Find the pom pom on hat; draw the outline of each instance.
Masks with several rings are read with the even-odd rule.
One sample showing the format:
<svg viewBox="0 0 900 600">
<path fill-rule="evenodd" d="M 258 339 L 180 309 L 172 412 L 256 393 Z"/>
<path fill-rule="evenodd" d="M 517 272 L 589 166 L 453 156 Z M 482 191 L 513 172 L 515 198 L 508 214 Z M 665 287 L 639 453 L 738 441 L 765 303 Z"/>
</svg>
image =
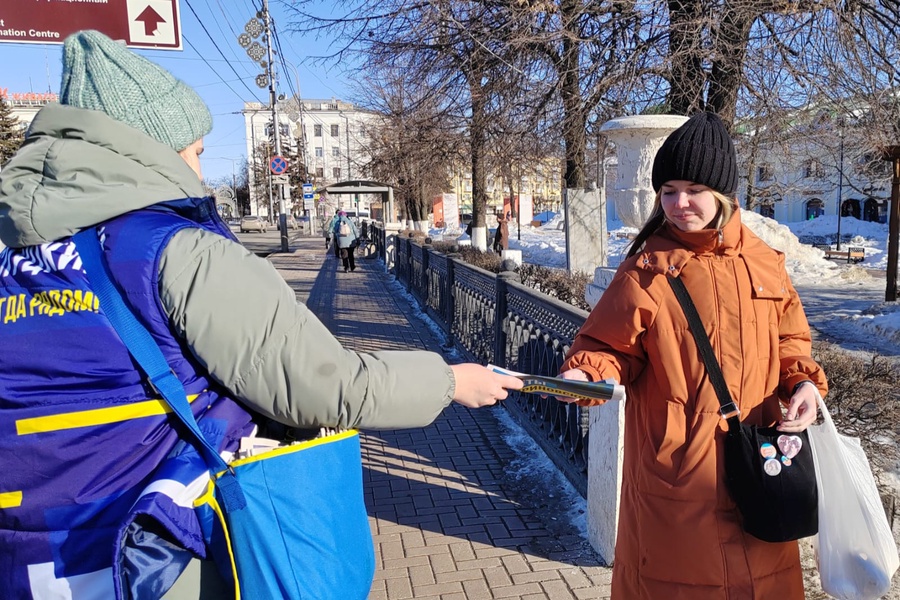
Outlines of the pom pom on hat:
<svg viewBox="0 0 900 600">
<path fill-rule="evenodd" d="M 733 195 L 737 188 L 737 169 L 735 149 L 728 131 L 721 119 L 713 113 L 702 112 L 694 115 L 666 139 L 656 154 L 652 170 L 652 184 L 654 191 L 658 191 L 665 182 L 676 180 L 689 181 L 704 185 L 725 195 Z"/>
<path fill-rule="evenodd" d="M 115 119 L 143 132 L 177 151 L 182 150 L 210 132 L 212 128 L 212 118 L 207 106 L 195 91 L 158 65 L 132 52 L 123 45 L 96 31 L 86 30 L 71 35 L 64 41 L 62 82 L 60 92 L 60 103 L 73 107 L 100 111 Z"/>
</svg>

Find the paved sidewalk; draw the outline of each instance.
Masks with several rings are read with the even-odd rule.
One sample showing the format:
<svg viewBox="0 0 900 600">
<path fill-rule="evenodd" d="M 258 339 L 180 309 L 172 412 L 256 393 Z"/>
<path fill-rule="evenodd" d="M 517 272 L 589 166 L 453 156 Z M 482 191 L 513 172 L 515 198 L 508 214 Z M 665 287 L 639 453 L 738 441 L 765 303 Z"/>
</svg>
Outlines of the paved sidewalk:
<svg viewBox="0 0 900 600">
<path fill-rule="evenodd" d="M 530 477 L 511 467 L 517 455 L 503 439 L 503 427 L 495 413 L 503 408 L 470 410 L 453 404 L 428 428 L 366 433 L 363 437 L 365 492 L 376 549 L 376 572 L 370 600 L 390 600 L 411 598 L 451 600 L 508 598 L 565 600 L 610 597 L 611 569 L 604 567 L 566 515 L 571 507 L 539 477 Z M 285 279 L 346 347 L 361 351 L 420 348 L 441 352 L 439 338 L 431 331 L 377 260 L 358 259 L 356 272 L 344 273 L 337 258 L 326 254 L 322 237 L 293 239 L 291 254 L 275 254 L 268 257 Z"/>
</svg>

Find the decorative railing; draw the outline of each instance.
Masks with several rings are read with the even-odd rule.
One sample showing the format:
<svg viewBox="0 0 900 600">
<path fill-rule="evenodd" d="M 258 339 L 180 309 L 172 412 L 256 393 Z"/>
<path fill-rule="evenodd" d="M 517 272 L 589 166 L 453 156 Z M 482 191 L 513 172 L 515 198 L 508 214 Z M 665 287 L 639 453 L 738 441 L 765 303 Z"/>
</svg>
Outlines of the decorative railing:
<svg viewBox="0 0 900 600">
<path fill-rule="evenodd" d="M 492 363 L 518 371 L 555 376 L 577 332 L 587 316 L 586 312 L 522 285 L 516 273 L 507 271 L 497 275 L 464 262 L 452 254 L 439 253 L 426 244 L 398 235 L 394 237 L 394 274 L 445 332 L 452 343 L 470 360 L 483 364 Z M 583 496 L 587 494 L 587 441 L 589 433 L 587 409 L 531 394 L 514 393 L 504 404 L 522 425 L 535 439 Z"/>
</svg>

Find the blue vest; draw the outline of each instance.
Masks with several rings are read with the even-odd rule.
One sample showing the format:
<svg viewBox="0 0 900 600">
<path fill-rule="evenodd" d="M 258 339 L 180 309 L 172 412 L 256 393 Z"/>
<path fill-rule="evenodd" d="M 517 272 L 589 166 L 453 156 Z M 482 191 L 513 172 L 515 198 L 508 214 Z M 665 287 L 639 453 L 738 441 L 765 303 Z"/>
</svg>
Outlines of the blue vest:
<svg viewBox="0 0 900 600">
<path fill-rule="evenodd" d="M 125 347 L 98 306 L 73 242 L 69 238 L 39 246 L 0 250 L 0 540 L 0 596 L 7 598 L 72 598 L 76 600 L 162 596 L 192 556 L 206 557 L 203 528 L 193 509 L 193 500 L 206 489 L 207 469 L 193 447 L 179 439 L 181 426 L 136 368 Z M 128 303 L 162 349 L 166 359 L 185 386 L 194 414 L 208 439 L 218 440 L 220 450 L 234 450 L 253 427 L 249 414 L 212 381 L 183 342 L 172 333 L 158 295 L 158 267 L 163 248 L 178 230 L 197 226 L 233 239 L 210 199 L 186 199 L 132 212 L 107 222 L 100 231 L 111 275 Z"/>
</svg>

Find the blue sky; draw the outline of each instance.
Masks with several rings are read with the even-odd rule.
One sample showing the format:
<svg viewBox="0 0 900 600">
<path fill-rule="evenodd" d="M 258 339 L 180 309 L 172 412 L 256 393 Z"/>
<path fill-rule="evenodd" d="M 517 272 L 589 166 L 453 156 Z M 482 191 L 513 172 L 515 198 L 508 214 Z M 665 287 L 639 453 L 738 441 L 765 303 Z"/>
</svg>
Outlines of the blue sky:
<svg viewBox="0 0 900 600">
<path fill-rule="evenodd" d="M 237 114 L 245 101 L 268 102 L 268 89 L 257 88 L 254 79 L 263 69 L 251 60 L 237 42 L 237 36 L 261 4 L 260 0 L 179 0 L 183 51 L 137 51 L 165 68 L 196 89 L 209 106 L 214 118 L 214 130 L 205 140 L 203 163 L 204 176 L 211 179 L 232 175 L 232 168 L 239 169 L 245 149 L 243 116 Z M 349 89 L 340 67 L 314 66 L 308 57 L 328 54 L 327 43 L 310 36 L 288 33 L 289 19 L 277 1 L 270 6 L 285 60 L 297 69 L 302 98 L 348 98 Z M 26 44 L 0 43 L 0 88 L 8 88 L 9 92 L 59 92 L 62 44 Z M 290 95 L 297 86 L 295 74 L 289 67 L 279 78 L 279 92 Z M 217 50 L 210 37 L 214 39 L 221 53 Z M 288 85 L 287 76 L 293 87 Z"/>
</svg>

